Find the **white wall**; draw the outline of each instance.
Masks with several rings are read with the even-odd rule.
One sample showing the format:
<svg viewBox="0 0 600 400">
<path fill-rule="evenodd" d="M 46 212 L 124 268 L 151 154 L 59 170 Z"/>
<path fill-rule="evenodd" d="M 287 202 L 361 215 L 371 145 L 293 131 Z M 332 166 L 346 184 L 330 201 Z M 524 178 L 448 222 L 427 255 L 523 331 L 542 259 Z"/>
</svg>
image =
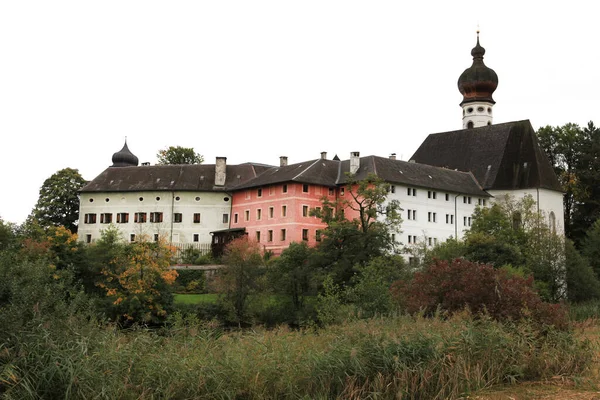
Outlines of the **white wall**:
<svg viewBox="0 0 600 400">
<path fill-rule="evenodd" d="M 515 200 L 519 200 L 529 195 L 539 204 L 539 209 L 549 226 L 550 213 L 554 211 L 556 232 L 564 235 L 564 214 L 563 193 L 546 189 L 534 189 L 512 190 L 490 190 L 489 193 L 493 195 L 496 199 L 501 199 L 508 195 L 512 196 Z"/>
<path fill-rule="evenodd" d="M 102 224 L 100 214 L 105 213 L 112 213 L 112 222 L 121 231 L 124 240 L 129 240 L 131 234 L 139 235 L 144 234 L 148 236 L 149 240 L 153 240 L 154 234 L 158 234 L 175 243 L 192 243 L 194 234 L 199 234 L 199 243 L 211 243 L 211 237 L 209 232 L 229 228 L 229 223 L 223 223 L 223 214 L 227 214 L 230 219 L 231 196 L 223 192 L 147 192 L 81 193 L 80 198 L 80 217 L 78 229 L 78 236 L 81 241 L 86 241 L 87 235 L 92 235 L 92 242 L 100 237 L 100 231 L 107 228 L 109 224 Z M 150 212 L 163 212 L 163 223 L 150 223 Z M 148 212 L 147 223 L 135 223 L 134 214 L 138 212 Z M 129 213 L 129 223 L 117 223 L 117 213 Z M 89 213 L 96 213 L 96 224 L 85 224 L 85 215 Z M 173 213 L 182 213 L 182 223 L 173 222 Z M 200 223 L 194 223 L 193 217 L 194 213 L 201 213 Z"/>
<path fill-rule="evenodd" d="M 410 187 L 411 194 L 407 194 L 409 187 L 396 184 L 393 194 L 391 190 L 388 196 L 388 200 L 398 200 L 402 209 L 402 222 L 400 232 L 395 232 L 395 240 L 399 248 L 403 245 L 408 246 L 414 245 L 414 236 L 421 245 L 424 239 L 429 246 L 429 238 L 431 238 L 431 244 L 441 243 L 452 237 L 460 239 L 464 236 L 464 231 L 470 229 L 469 221 L 472 223 L 472 215 L 476 207 L 485 200 L 485 206 L 490 205 L 490 198 L 479 197 L 422 188 Z M 417 213 L 416 219 L 409 219 L 408 210 L 411 210 L 411 215 L 416 209 Z M 453 224 L 450 219 L 446 223 L 446 215 L 453 216 Z M 411 195 L 414 188 L 416 196 Z M 429 218 L 429 213 L 432 213 L 431 222 Z M 436 216 L 434 223 L 433 219 L 433 212 Z M 432 198 L 434 191 L 436 199 Z M 431 191 L 431 198 L 427 193 Z M 471 202 L 467 202 L 470 196 Z M 448 200 L 445 199 L 448 193 Z M 465 225 L 465 216 L 467 224 Z M 411 239 L 409 244 L 409 235 Z"/>
</svg>

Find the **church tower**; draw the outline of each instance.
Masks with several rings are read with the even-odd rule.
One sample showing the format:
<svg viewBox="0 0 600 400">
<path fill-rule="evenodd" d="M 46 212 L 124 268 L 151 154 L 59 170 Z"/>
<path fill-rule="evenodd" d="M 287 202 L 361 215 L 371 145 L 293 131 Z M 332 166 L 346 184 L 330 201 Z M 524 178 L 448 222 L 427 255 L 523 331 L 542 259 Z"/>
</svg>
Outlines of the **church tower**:
<svg viewBox="0 0 600 400">
<path fill-rule="evenodd" d="M 472 50 L 473 62 L 472 66 L 464 71 L 458 79 L 458 89 L 463 96 L 463 100 L 460 104 L 463 110 L 463 129 L 469 129 L 488 125 L 492 125 L 493 113 L 493 107 L 495 102 L 491 96 L 498 86 L 498 77 L 495 71 L 485 65 L 483 61 L 485 50 L 479 43 L 479 31 L 477 31 L 477 44 Z"/>
</svg>

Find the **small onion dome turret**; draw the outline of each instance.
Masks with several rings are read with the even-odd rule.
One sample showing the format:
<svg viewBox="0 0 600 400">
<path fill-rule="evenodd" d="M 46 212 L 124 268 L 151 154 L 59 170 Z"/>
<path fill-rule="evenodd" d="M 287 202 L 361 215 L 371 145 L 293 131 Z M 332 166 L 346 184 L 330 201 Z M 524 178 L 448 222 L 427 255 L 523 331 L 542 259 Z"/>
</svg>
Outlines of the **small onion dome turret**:
<svg viewBox="0 0 600 400">
<path fill-rule="evenodd" d="M 120 151 L 113 154 L 112 159 L 113 164 L 112 167 L 119 167 L 138 166 L 139 162 L 138 158 L 128 149 L 127 142 L 125 142 L 124 146 Z"/>
<path fill-rule="evenodd" d="M 471 54 L 473 57 L 473 62 L 472 66 L 464 71 L 459 78 L 458 83 L 459 92 L 463 95 L 463 100 L 460 105 L 467 103 L 481 101 L 489 102 L 495 104 L 491 94 L 496 90 L 498 83 L 498 77 L 495 71 L 485 65 L 483 61 L 483 57 L 485 53 L 485 49 L 479 44 L 479 32 L 477 32 L 477 45 L 472 49 Z"/>
</svg>

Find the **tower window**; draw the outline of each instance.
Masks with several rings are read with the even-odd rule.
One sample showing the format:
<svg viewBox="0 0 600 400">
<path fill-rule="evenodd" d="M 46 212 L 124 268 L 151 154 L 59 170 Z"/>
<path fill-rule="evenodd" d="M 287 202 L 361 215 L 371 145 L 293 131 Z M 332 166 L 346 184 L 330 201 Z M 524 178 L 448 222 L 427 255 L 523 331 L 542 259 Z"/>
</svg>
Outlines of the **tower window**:
<svg viewBox="0 0 600 400">
<path fill-rule="evenodd" d="M 474 109 L 471 107 L 470 106 L 467 110 L 468 113 L 472 113 Z"/>
<path fill-rule="evenodd" d="M 478 107 L 477 111 L 480 112 L 484 112 L 485 108 L 484 110 L 484 107 Z"/>
<path fill-rule="evenodd" d="M 489 126 L 492 124 L 491 121 L 488 121 L 487 124 Z"/>
<path fill-rule="evenodd" d="M 471 121 L 470 120 L 467 124 L 467 129 L 470 129 L 474 128 L 474 123 Z"/>
<path fill-rule="evenodd" d="M 490 107 L 488 107 L 487 111 L 490 115 L 492 112 L 492 108 Z"/>
</svg>

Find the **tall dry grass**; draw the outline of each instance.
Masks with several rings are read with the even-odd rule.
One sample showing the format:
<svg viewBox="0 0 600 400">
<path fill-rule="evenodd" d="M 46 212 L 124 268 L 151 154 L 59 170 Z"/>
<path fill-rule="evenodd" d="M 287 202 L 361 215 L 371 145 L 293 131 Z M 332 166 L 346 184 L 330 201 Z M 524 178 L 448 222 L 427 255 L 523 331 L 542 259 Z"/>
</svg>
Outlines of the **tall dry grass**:
<svg viewBox="0 0 600 400">
<path fill-rule="evenodd" d="M 405 399 L 438 399 L 457 398 L 473 391 L 501 383 L 580 373 L 590 364 L 589 343 L 577 341 L 571 333 L 554 331 L 540 332 L 531 324 L 504 324 L 484 319 L 474 320 L 467 312 L 448 319 L 400 316 L 356 321 L 319 330 L 294 331 L 284 328 L 226 333 L 194 320 L 178 319 L 170 329 L 161 331 L 135 330 L 123 331 L 77 320 L 42 324 L 22 335 L 14 345 L 0 349 L 0 394 L 8 399 L 40 398 L 131 399 L 280 399 L 284 398 Z"/>
</svg>

